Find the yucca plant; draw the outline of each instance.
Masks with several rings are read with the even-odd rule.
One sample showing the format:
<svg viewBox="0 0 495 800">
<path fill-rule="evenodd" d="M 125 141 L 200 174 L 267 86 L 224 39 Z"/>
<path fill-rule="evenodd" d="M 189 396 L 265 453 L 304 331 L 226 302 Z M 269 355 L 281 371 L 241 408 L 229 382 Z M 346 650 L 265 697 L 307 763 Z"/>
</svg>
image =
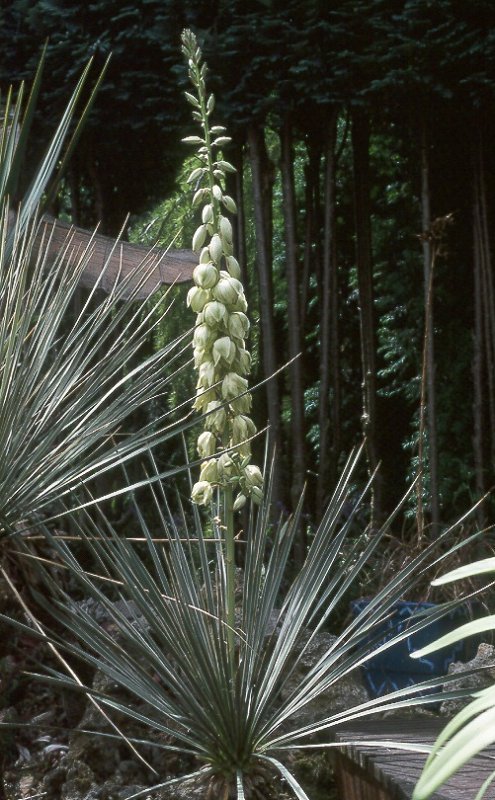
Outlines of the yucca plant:
<svg viewBox="0 0 495 800">
<path fill-rule="evenodd" d="M 38 634 L 54 645 L 58 652 L 68 652 L 96 668 L 130 693 L 129 702 L 106 696 L 53 669 L 46 680 L 90 694 L 105 709 L 142 724 L 150 731 L 148 743 L 164 750 L 196 757 L 198 767 L 190 774 L 169 780 L 156 779 L 155 790 L 189 777 L 204 783 L 205 797 L 268 798 L 280 792 L 277 775 L 299 800 L 308 797 L 287 764 L 288 751 L 332 747 L 332 732 L 339 724 L 388 709 L 400 709 L 437 701 L 460 693 L 441 694 L 444 676 L 335 712 L 325 706 L 325 691 L 380 652 L 429 625 L 456 605 L 449 602 L 428 615 L 416 615 L 407 630 L 382 643 L 377 632 L 396 604 L 443 556 L 435 556 L 436 542 L 402 569 L 339 635 L 313 668 L 301 676 L 300 662 L 322 628 L 331 624 L 334 613 L 393 523 L 393 517 L 362 546 L 363 540 L 342 558 L 343 545 L 366 501 L 366 490 L 349 510 L 349 490 L 359 453 L 349 460 L 310 548 L 303 568 L 287 588 L 288 566 L 295 533 L 300 522 L 300 510 L 274 530 L 270 518 L 269 487 L 266 500 L 252 515 L 240 545 L 246 551 L 242 595 L 235 614 L 235 668 L 232 672 L 224 534 L 220 507 L 213 507 L 212 535 L 206 538 L 198 512 L 194 513 L 195 525 L 171 514 L 162 484 L 150 484 L 151 501 L 161 522 L 160 529 L 151 528 L 137 501 L 134 506 L 138 527 L 132 534 L 143 542 L 136 544 L 118 534 L 101 512 L 97 522 L 87 513 L 74 520 L 81 540 L 97 566 L 90 572 L 74 554 L 68 543 L 45 527 L 43 534 L 85 597 L 94 598 L 106 614 L 94 617 L 86 604 L 75 603 L 47 564 L 37 563 L 46 589 L 35 595 L 36 602 L 50 612 L 59 626 Z M 321 718 L 301 726 L 297 714 L 319 697 L 321 701 Z M 449 528 L 438 543 L 441 550 L 454 532 Z M 116 637 L 108 633 L 108 621 L 119 630 Z M 291 678 L 291 694 L 283 692 Z M 169 772 L 164 754 L 163 773 Z M 34 636 L 32 625 L 23 628 Z"/>
<path fill-rule="evenodd" d="M 195 93 L 188 96 L 202 135 L 189 141 L 198 147 L 198 166 L 191 177 L 196 186 L 195 204 L 203 203 L 202 222 L 193 242 L 200 256 L 188 302 L 198 315 L 193 344 L 198 378 L 197 409 L 203 413 L 205 429 L 198 438 L 198 453 L 203 462 L 199 479 L 192 487 L 192 511 L 177 518 L 171 511 L 151 455 L 149 490 L 160 528 L 152 527 L 137 498 L 133 499 L 137 528 L 131 533 L 141 544 L 119 536 L 100 509 L 98 520 L 83 511 L 73 521 L 96 564 L 89 572 L 64 539 L 41 525 L 55 555 L 87 597 L 95 598 L 119 631 L 115 638 L 83 604 L 75 603 L 52 574 L 50 563 L 37 562 L 46 591 L 35 596 L 62 627 L 44 630 L 31 614 L 37 635 L 51 643 L 58 654 L 64 650 L 93 665 L 131 693 L 129 703 L 82 685 L 78 679 L 50 670 L 48 680 L 83 691 L 104 707 L 145 725 L 155 747 L 196 758 L 196 769 L 188 775 L 157 782 L 154 791 L 188 777 L 202 783 L 207 798 L 277 798 L 281 779 L 299 800 L 308 797 L 284 759 L 290 749 L 332 747 L 331 730 L 343 722 L 382 711 L 437 701 L 445 678 L 432 680 L 341 711 L 325 708 L 325 692 L 371 657 L 430 624 L 456 606 L 453 602 L 413 618 L 408 629 L 383 642 L 378 631 L 396 604 L 425 572 L 462 544 L 448 550 L 452 527 L 402 568 L 337 637 L 313 667 L 301 675 L 301 661 L 386 534 L 400 509 L 396 510 L 379 531 L 367 531 L 344 551 L 343 545 L 362 512 L 370 485 L 351 503 L 350 490 L 360 452 L 350 457 L 310 546 L 305 563 L 292 581 L 288 569 L 294 537 L 301 523 L 301 507 L 287 520 L 274 527 L 269 501 L 273 467 L 265 468 L 265 490 L 261 471 L 251 463 L 249 440 L 256 432 L 249 418 L 250 399 L 246 378 L 250 363 L 244 343 L 248 327 L 245 303 L 225 212 L 235 210 L 225 191 L 225 172 L 232 168 L 217 151 L 227 143 L 224 130 L 209 124 L 215 101 L 205 91 L 206 70 L 194 35 L 184 32 L 183 45 Z M 242 597 L 237 601 L 234 584 L 236 543 L 244 552 Z M 298 713 L 320 697 L 322 717 L 306 725 L 298 722 Z M 249 525 L 245 533 L 235 529 L 235 514 L 251 498 L 257 502 L 249 508 Z M 198 504 L 209 510 L 205 527 Z M 293 689 L 284 692 L 290 678 Z"/>
<path fill-rule="evenodd" d="M 449 721 L 438 737 L 414 791 L 413 800 L 426 800 L 452 775 L 474 756 L 487 747 L 495 742 L 495 685 L 474 693 L 472 701 Z M 468 637 L 495 631 L 495 615 L 490 615 L 467 623 L 412 654 L 413 658 L 425 657 L 443 647 L 464 640 Z M 495 558 L 491 557 L 459 567 L 431 582 L 433 586 L 441 586 L 451 582 L 493 574 L 495 570 Z M 484 782 L 473 800 L 482 800 L 495 779 L 495 770 Z"/>
<path fill-rule="evenodd" d="M 145 258 L 136 271 L 115 284 L 106 297 L 97 292 L 100 281 L 105 281 L 105 268 L 119 248 L 118 241 L 108 254 L 100 277 L 75 316 L 73 299 L 81 277 L 93 254 L 93 242 L 80 249 L 74 243 L 70 232 L 54 258 L 50 255 L 53 226 L 39 221 L 40 204 L 56 187 L 60 169 L 78 137 L 71 128 L 89 66 L 82 75 L 24 198 L 14 210 L 10 201 L 17 184 L 40 77 L 39 71 L 25 109 L 22 85 L 15 100 L 12 90 L 6 97 L 0 124 L 0 538 L 45 508 L 116 465 L 145 451 L 152 441 L 164 440 L 172 433 L 166 414 L 134 432 L 125 430 L 126 421 L 134 411 L 160 399 L 179 366 L 184 348 L 179 339 L 149 357 L 140 357 L 140 352 L 169 308 L 170 300 L 164 292 L 156 296 L 144 314 L 140 303 L 135 302 L 154 262 Z M 82 113 L 83 119 L 90 105 Z"/>
</svg>

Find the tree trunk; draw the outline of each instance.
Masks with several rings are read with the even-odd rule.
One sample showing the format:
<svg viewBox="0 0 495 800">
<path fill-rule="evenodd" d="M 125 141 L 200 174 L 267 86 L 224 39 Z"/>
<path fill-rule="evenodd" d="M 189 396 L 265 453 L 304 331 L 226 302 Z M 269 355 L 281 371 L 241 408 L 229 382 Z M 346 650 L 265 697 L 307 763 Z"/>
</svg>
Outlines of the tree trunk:
<svg viewBox="0 0 495 800">
<path fill-rule="evenodd" d="M 493 267 L 490 242 L 490 233 L 488 219 L 483 143 L 480 138 L 478 157 L 478 180 L 479 214 L 480 255 L 481 277 L 481 287 L 484 353 L 486 383 L 488 406 L 488 415 L 490 426 L 489 446 L 490 450 L 489 456 L 492 470 L 495 466 L 495 294 L 493 282 Z"/>
<path fill-rule="evenodd" d="M 483 444 L 485 432 L 484 427 L 483 402 L 483 352 L 484 346 L 483 321 L 482 280 L 483 273 L 482 256 L 483 246 L 480 201 L 480 188 L 479 159 L 481 155 L 479 151 L 475 153 L 473 164 L 473 250 L 474 310 L 473 355 L 472 369 L 473 373 L 473 449 L 475 473 L 475 489 L 477 498 L 482 497 L 484 493 L 484 457 Z M 477 518 L 479 526 L 484 527 L 484 516 L 483 509 L 479 508 Z"/>
<path fill-rule="evenodd" d="M 359 310 L 362 368 L 362 427 L 365 438 L 368 467 L 370 475 L 374 473 L 378 464 L 376 436 L 376 337 L 374 316 L 370 200 L 369 153 L 369 120 L 367 114 L 360 110 L 354 110 L 352 122 L 352 141 L 354 176 L 354 196 L 356 247 L 356 259 L 358 282 Z M 373 485 L 371 509 L 371 526 L 376 526 L 381 514 L 381 476 L 376 475 Z"/>
<path fill-rule="evenodd" d="M 315 146 L 312 142 L 314 136 L 308 139 L 308 164 L 305 170 L 305 223 L 304 246 L 304 263 L 300 287 L 300 321 L 301 333 L 303 340 L 305 335 L 308 306 L 310 294 L 310 282 L 312 275 L 316 280 L 316 284 L 321 285 L 321 266 L 322 256 L 320 242 L 321 216 L 320 183 L 321 147 L 318 141 Z"/>
<path fill-rule="evenodd" d="M 303 364 L 302 343 L 300 322 L 299 269 L 297 254 L 297 217 L 293 168 L 294 156 L 291 119 L 287 116 L 280 132 L 281 144 L 281 164 L 283 208 L 285 235 L 285 254 L 288 301 L 288 353 L 291 360 L 289 371 L 290 382 L 292 478 L 291 483 L 291 510 L 296 508 L 304 488 L 306 468 L 304 402 Z M 296 546 L 295 555 L 300 566 L 303 562 L 305 557 L 305 545 L 302 532 L 300 530 Z"/>
<path fill-rule="evenodd" d="M 266 152 L 263 128 L 253 123 L 248 130 L 249 155 L 251 164 L 254 207 L 254 217 L 256 236 L 256 261 L 259 289 L 261 337 L 264 377 L 269 379 L 266 384 L 266 392 L 269 428 L 269 444 L 271 451 L 274 447 L 280 459 L 282 453 L 281 440 L 281 423 L 279 387 L 277 377 L 272 377 L 278 368 L 276 349 L 272 273 L 272 194 L 274 178 L 273 171 Z M 283 500 L 280 470 L 275 470 L 273 493 L 274 506 Z"/>
<path fill-rule="evenodd" d="M 244 146 L 236 147 L 231 157 L 231 161 L 236 170 L 229 182 L 233 189 L 233 194 L 237 207 L 237 214 L 232 218 L 234 233 L 234 238 L 235 252 L 239 262 L 241 271 L 241 280 L 246 289 L 248 297 L 251 296 L 247 266 L 246 233 L 246 223 L 244 203 Z"/>
<path fill-rule="evenodd" d="M 481 131 L 477 139 L 473 162 L 473 233 L 474 255 L 474 313 L 473 371 L 474 387 L 473 419 L 474 425 L 473 444 L 475 467 L 475 484 L 477 496 L 481 497 L 485 491 L 486 462 L 489 458 L 493 470 L 495 463 L 495 302 L 485 180 L 484 145 Z M 479 508 L 478 522 L 481 528 L 485 523 L 484 508 Z"/>
<path fill-rule="evenodd" d="M 424 283 L 424 336 L 423 369 L 421 393 L 419 445 L 419 470 L 424 470 L 423 450 L 424 440 L 423 429 L 427 430 L 428 460 L 430 482 L 429 489 L 431 521 L 434 533 L 438 532 L 440 520 L 438 477 L 438 462 L 436 413 L 433 293 L 433 278 L 436 250 L 435 241 L 432 234 L 431 204 L 429 178 L 429 157 L 427 136 L 425 124 L 423 126 L 421 148 L 421 184 L 422 236 Z M 418 496 L 418 519 L 419 533 L 421 536 L 423 525 L 422 500 L 422 491 L 423 482 L 420 478 Z"/>
<path fill-rule="evenodd" d="M 320 365 L 320 382 L 318 419 L 320 459 L 317 489 L 317 515 L 321 518 L 327 496 L 336 482 L 338 456 L 340 448 L 339 334 L 338 321 L 338 266 L 336 244 L 336 212 L 335 181 L 337 124 L 337 112 L 329 122 L 325 161 L 323 239 L 323 256 L 321 290 Z"/>
</svg>

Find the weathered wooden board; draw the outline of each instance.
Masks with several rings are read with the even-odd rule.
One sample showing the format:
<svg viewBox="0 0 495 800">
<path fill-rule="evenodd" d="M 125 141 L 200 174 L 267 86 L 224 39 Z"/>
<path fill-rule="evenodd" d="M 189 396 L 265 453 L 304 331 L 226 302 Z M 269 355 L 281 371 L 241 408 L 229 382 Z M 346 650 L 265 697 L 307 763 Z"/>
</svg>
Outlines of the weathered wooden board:
<svg viewBox="0 0 495 800">
<path fill-rule="evenodd" d="M 420 775 L 426 758 L 426 754 L 372 745 L 373 741 L 388 741 L 412 744 L 432 744 L 447 720 L 422 718 L 417 720 L 392 718 L 388 720 L 357 722 L 338 729 L 335 741 L 354 742 L 344 746 L 336 758 L 336 776 L 340 800 L 410 800 L 415 785 Z M 471 760 L 432 796 L 432 800 L 473 800 L 481 785 L 495 769 L 495 747 L 491 747 Z M 495 800 L 495 784 L 486 795 L 486 800 Z"/>
<path fill-rule="evenodd" d="M 135 299 L 142 299 L 148 297 L 161 286 L 191 281 L 194 268 L 197 263 L 197 256 L 190 250 L 166 250 L 158 248 L 151 249 L 142 245 L 122 241 L 115 245 L 115 239 L 85 230 L 61 221 L 45 217 L 40 224 L 36 238 L 35 255 L 42 246 L 44 252 L 48 250 L 48 263 L 52 261 L 58 256 L 72 258 L 88 254 L 87 263 L 80 279 L 80 286 L 91 289 L 97 284 L 104 292 L 109 292 L 114 285 L 125 281 L 125 295 L 133 294 Z M 146 279 L 142 280 L 144 274 Z"/>
</svg>

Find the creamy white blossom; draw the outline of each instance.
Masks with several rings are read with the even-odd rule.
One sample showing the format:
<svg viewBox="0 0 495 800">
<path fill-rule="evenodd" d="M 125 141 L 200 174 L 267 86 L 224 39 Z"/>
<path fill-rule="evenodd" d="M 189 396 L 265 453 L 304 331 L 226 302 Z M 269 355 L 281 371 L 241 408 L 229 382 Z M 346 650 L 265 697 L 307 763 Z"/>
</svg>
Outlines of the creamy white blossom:
<svg viewBox="0 0 495 800">
<path fill-rule="evenodd" d="M 215 454 L 217 447 L 217 443 L 216 438 L 212 432 L 208 431 L 203 431 L 198 438 L 197 443 L 197 447 L 198 455 L 202 458 L 206 458 Z"/>
<path fill-rule="evenodd" d="M 211 502 L 213 495 L 213 488 L 211 484 L 206 480 L 202 480 L 194 484 L 191 494 L 191 498 L 193 502 L 199 505 L 206 505 Z"/>
<path fill-rule="evenodd" d="M 228 366 L 230 366 L 236 356 L 236 346 L 232 339 L 227 335 L 216 340 L 213 345 L 213 358 L 215 365 L 223 362 Z"/>
<path fill-rule="evenodd" d="M 193 107 L 193 116 L 201 125 L 203 135 L 187 137 L 185 141 L 195 146 L 200 165 L 193 169 L 188 182 L 196 186 L 192 206 L 201 206 L 201 222 L 193 236 L 192 249 L 200 255 L 193 273 L 194 286 L 188 291 L 187 304 L 197 316 L 193 337 L 194 365 L 198 375 L 194 408 L 204 415 L 204 429 L 197 439 L 198 456 L 203 460 L 199 480 L 193 487 L 192 498 L 195 503 L 207 504 L 212 500 L 214 486 L 232 486 L 237 494 L 233 506 L 236 511 L 243 507 L 249 497 L 259 503 L 262 496 L 263 477 L 259 468 L 249 463 L 251 455 L 251 439 L 256 435 L 256 427 L 249 416 L 252 400 L 246 377 L 251 370 L 251 356 L 245 345 L 250 327 L 244 290 L 241 280 L 241 266 L 233 254 L 233 226 L 226 213 L 236 213 L 236 203 L 225 191 L 225 175 L 236 170 L 224 157 L 223 150 L 231 142 L 223 126 L 211 126 L 209 118 L 214 108 L 213 95 L 207 96 L 204 81 L 205 69 L 200 60 L 200 52 L 197 47 L 190 50 L 189 73 L 198 95 L 188 94 L 187 99 Z"/>
<path fill-rule="evenodd" d="M 196 266 L 193 272 L 193 279 L 196 285 L 204 289 L 211 289 L 216 285 L 219 279 L 219 272 L 213 263 L 210 261 L 205 263 L 201 263 Z"/>
<path fill-rule="evenodd" d="M 226 306 L 222 303 L 218 301 L 211 301 L 204 308 L 204 320 L 207 325 L 214 327 L 222 323 L 226 323 L 228 318 L 228 314 Z"/>
</svg>

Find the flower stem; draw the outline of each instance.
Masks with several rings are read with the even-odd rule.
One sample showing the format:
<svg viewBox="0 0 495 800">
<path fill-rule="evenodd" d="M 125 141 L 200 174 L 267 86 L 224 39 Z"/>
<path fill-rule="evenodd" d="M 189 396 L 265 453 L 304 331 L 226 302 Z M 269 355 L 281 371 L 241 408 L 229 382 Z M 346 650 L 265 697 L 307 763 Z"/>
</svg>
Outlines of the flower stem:
<svg viewBox="0 0 495 800">
<path fill-rule="evenodd" d="M 234 676 L 235 662 L 235 553 L 234 519 L 233 502 L 233 492 L 232 487 L 228 486 L 224 488 L 224 491 L 225 555 L 226 583 L 226 608 L 227 638 L 229 658 L 232 671 L 232 677 Z"/>
</svg>

